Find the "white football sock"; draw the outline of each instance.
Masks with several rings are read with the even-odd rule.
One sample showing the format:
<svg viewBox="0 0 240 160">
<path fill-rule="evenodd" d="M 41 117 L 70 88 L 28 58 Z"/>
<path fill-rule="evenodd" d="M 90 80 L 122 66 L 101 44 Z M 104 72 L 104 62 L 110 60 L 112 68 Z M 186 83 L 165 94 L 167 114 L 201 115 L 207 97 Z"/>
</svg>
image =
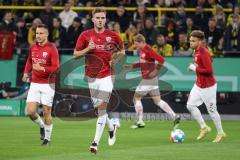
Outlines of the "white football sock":
<svg viewBox="0 0 240 160">
<path fill-rule="evenodd" d="M 44 128 L 44 123 L 41 118 L 39 115 L 38 118 L 35 120 L 33 121 L 41 127 L 39 128 Z"/>
<path fill-rule="evenodd" d="M 43 139 L 47 139 L 49 142 L 51 139 L 51 137 L 53 125 L 54 124 L 48 125 L 45 124 L 45 129 L 44 127 L 45 131 L 45 138 Z"/>
<path fill-rule="evenodd" d="M 107 115 L 106 119 L 106 123 L 109 129 L 109 131 L 113 131 L 114 129 L 113 123 L 112 122 Z"/>
<path fill-rule="evenodd" d="M 224 132 L 222 127 L 221 120 L 220 116 L 217 110 L 217 106 L 215 105 L 211 107 L 211 110 L 212 111 L 209 110 L 210 108 L 208 107 L 207 106 L 208 112 L 210 116 L 213 121 L 218 133 L 223 133 Z"/>
<path fill-rule="evenodd" d="M 140 100 L 136 100 L 135 105 L 135 110 L 138 117 L 138 121 L 143 121 L 143 107 L 141 101 L 142 100 L 138 101 Z"/>
<path fill-rule="evenodd" d="M 172 119 L 173 117 L 173 120 L 176 115 L 175 113 L 168 104 L 169 103 L 164 102 L 166 101 L 161 100 L 160 101 L 157 105 L 165 112 L 171 116 Z"/>
<path fill-rule="evenodd" d="M 189 111 L 195 120 L 197 121 L 201 128 L 207 127 L 206 126 L 206 124 L 202 116 L 200 110 L 196 107 L 198 106 L 193 106 L 187 105 L 187 107 Z"/>
<path fill-rule="evenodd" d="M 99 144 L 99 142 L 103 133 L 107 118 L 108 115 L 106 114 L 99 116 L 97 120 L 96 127 L 96 129 L 94 141 L 95 143 Z"/>
</svg>

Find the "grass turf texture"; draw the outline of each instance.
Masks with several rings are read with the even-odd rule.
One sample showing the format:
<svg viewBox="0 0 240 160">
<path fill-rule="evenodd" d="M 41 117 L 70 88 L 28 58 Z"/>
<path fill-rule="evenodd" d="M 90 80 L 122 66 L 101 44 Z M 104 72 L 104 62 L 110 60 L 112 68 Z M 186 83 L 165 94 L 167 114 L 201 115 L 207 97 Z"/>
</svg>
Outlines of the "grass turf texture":
<svg viewBox="0 0 240 160">
<path fill-rule="evenodd" d="M 203 141 L 196 141 L 195 139 L 199 132 L 199 128 L 195 121 L 185 121 L 179 126 L 185 133 L 185 140 L 183 143 L 175 144 L 169 141 L 169 137 L 172 125 L 171 121 L 156 121 L 146 122 L 146 127 L 142 129 L 129 129 L 133 122 L 127 121 L 121 121 L 121 127 L 117 133 L 117 141 L 115 145 L 110 148 L 107 144 L 108 133 L 106 128 L 99 147 L 97 155 L 91 154 L 88 149 L 95 132 L 95 120 L 83 121 L 65 121 L 55 118 L 54 119 L 54 126 L 53 130 L 52 143 L 50 147 L 43 147 L 39 138 L 39 128 L 26 117 L 0 117 L 0 160 L 8 160 L 12 159 L 17 160 L 97 160 L 170 160 L 200 160 L 207 159 L 211 160 L 215 159 L 220 160 L 234 160 L 240 158 L 240 154 L 239 150 L 240 146 L 240 141 L 239 134 L 240 128 L 239 121 L 223 121 L 223 125 L 227 136 L 223 143 L 215 144 L 211 142 L 214 139 L 216 132 L 212 122 L 207 122 L 213 130 Z"/>
</svg>

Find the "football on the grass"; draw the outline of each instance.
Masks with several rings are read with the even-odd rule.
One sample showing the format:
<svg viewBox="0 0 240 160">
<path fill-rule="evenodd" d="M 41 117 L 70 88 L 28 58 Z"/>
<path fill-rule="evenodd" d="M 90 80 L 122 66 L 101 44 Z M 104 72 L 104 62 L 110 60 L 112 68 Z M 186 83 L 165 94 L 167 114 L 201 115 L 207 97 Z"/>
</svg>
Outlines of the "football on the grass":
<svg viewBox="0 0 240 160">
<path fill-rule="evenodd" d="M 176 129 L 172 131 L 170 135 L 170 140 L 174 143 L 178 143 L 183 142 L 185 138 L 185 134 L 184 133 L 181 129 Z"/>
</svg>

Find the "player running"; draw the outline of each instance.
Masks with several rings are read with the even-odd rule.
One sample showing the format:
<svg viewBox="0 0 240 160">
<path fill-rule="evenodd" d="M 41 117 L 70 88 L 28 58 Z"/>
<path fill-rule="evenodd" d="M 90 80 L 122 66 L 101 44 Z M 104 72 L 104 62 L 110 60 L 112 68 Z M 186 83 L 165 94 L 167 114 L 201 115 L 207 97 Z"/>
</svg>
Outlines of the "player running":
<svg viewBox="0 0 240 160">
<path fill-rule="evenodd" d="M 96 125 L 96 131 L 94 139 L 90 147 L 90 152 L 97 154 L 97 148 L 106 123 L 109 129 L 109 136 L 108 143 L 110 146 L 114 144 L 116 140 L 116 125 L 113 125 L 108 116 L 107 111 L 107 107 L 111 94 L 113 87 L 113 79 L 112 81 L 113 70 L 111 66 L 117 62 L 112 60 L 113 53 L 114 52 L 110 49 L 115 47 L 110 45 L 114 44 L 119 48 L 118 52 L 114 53 L 117 57 L 121 57 L 125 55 L 125 52 L 123 48 L 123 43 L 120 38 L 118 34 L 109 30 L 104 28 L 106 21 L 106 11 L 101 8 L 96 8 L 92 13 L 92 20 L 94 24 L 94 28 L 87 30 L 80 34 L 79 38 L 78 38 L 74 52 L 74 57 L 78 58 L 85 55 L 85 64 L 86 62 L 85 71 L 85 75 L 87 79 L 94 108 L 96 108 L 98 113 L 98 117 Z"/>
<path fill-rule="evenodd" d="M 142 79 L 137 87 L 135 92 L 133 101 L 134 103 L 136 113 L 138 117 L 138 119 L 137 123 L 132 126 L 131 128 L 141 128 L 145 126 L 145 124 L 143 120 L 143 106 L 141 100 L 145 95 L 150 94 L 151 97 L 155 104 L 158 106 L 169 115 L 174 121 L 173 120 L 174 126 L 175 129 L 180 122 L 180 116 L 175 114 L 175 113 L 168 104 L 163 100 L 161 98 L 158 85 L 159 78 L 157 75 L 160 69 L 164 62 L 164 58 L 153 50 L 150 46 L 146 44 L 144 36 L 140 34 L 139 34 L 134 37 L 134 44 L 136 48 L 140 49 L 140 59 L 138 63 L 132 64 L 127 64 L 123 67 L 131 69 L 141 67 Z M 156 66 L 155 61 L 159 62 Z"/>
<path fill-rule="evenodd" d="M 25 82 L 29 81 L 29 75 L 30 71 L 32 71 L 30 88 L 28 94 L 27 98 L 27 102 L 26 109 L 27 107 L 27 112 L 31 120 L 32 120 L 40 126 L 40 131 L 41 137 L 40 137 L 43 141 L 42 145 L 46 146 L 50 144 L 53 125 L 52 123 L 51 110 L 52 105 L 55 92 L 54 88 L 55 80 L 54 78 L 49 78 L 51 74 L 57 70 L 59 66 L 59 57 L 57 48 L 52 44 L 48 40 L 48 36 L 49 34 L 47 26 L 41 23 L 36 29 L 36 43 L 31 46 L 29 50 L 29 55 L 26 64 L 22 80 Z M 36 111 L 38 104 L 42 104 L 42 108 L 44 117 L 44 123 L 41 118 Z"/>
<path fill-rule="evenodd" d="M 213 142 L 217 143 L 222 141 L 226 135 L 223 130 L 220 116 L 217 110 L 216 102 L 216 98 L 217 84 L 214 76 L 212 64 L 212 60 L 208 49 L 204 46 L 203 42 L 205 38 L 204 34 L 201 30 L 196 30 L 191 33 L 190 38 L 190 47 L 195 50 L 194 53 L 194 64 L 190 64 L 188 67 L 188 71 L 196 72 L 197 79 L 190 93 L 187 104 L 187 108 L 196 121 L 197 121 L 201 128 L 199 136 L 198 135 L 197 140 L 203 139 L 212 129 L 208 126 L 207 126 L 198 108 L 202 103 L 205 103 L 208 112 L 211 118 L 212 119 L 217 130 L 217 135 Z"/>
</svg>

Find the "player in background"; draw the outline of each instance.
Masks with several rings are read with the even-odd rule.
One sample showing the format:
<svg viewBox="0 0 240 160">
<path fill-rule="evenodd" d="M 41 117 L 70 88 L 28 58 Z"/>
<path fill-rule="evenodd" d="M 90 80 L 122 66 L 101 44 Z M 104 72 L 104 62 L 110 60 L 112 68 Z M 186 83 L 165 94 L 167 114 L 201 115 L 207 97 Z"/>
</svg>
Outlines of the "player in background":
<svg viewBox="0 0 240 160">
<path fill-rule="evenodd" d="M 93 153 L 97 154 L 97 147 L 99 143 L 106 123 L 109 129 L 109 134 L 108 143 L 110 146 L 114 144 L 116 140 L 116 125 L 112 124 L 108 116 L 107 112 L 107 108 L 113 87 L 113 82 L 112 78 L 114 73 L 112 67 L 119 59 L 125 55 L 125 52 L 123 48 L 123 43 L 120 38 L 118 34 L 107 29 L 105 29 L 106 17 L 106 11 L 102 8 L 96 8 L 92 13 L 92 20 L 94 24 L 94 28 L 85 31 L 81 33 L 77 41 L 74 53 L 74 58 L 80 58 L 81 56 L 85 56 L 85 77 L 87 78 L 92 101 L 95 109 L 97 110 L 98 116 L 96 126 L 96 130 L 94 139 L 91 145 L 89 150 Z M 115 47 L 110 45 L 115 45 L 119 47 L 118 52 L 114 53 L 110 48 L 114 48 Z M 113 61 L 113 56 L 117 58 Z"/>
<path fill-rule="evenodd" d="M 31 77 L 31 82 L 30 87 L 27 98 L 27 102 L 26 106 L 28 115 L 34 122 L 40 126 L 40 131 L 41 137 L 40 137 L 43 141 L 42 145 L 46 146 L 50 144 L 53 125 L 52 123 L 51 110 L 52 105 L 55 92 L 54 86 L 55 80 L 54 78 L 50 78 L 50 75 L 54 73 L 59 67 L 59 57 L 57 48 L 52 44 L 48 40 L 48 36 L 49 34 L 47 25 L 41 24 L 36 29 L 36 43 L 30 46 L 29 53 L 28 60 L 27 60 L 22 80 L 25 82 L 29 81 L 29 75 L 30 71 L 32 72 Z M 36 111 L 38 104 L 42 104 L 42 108 L 44 117 L 44 123 L 43 121 Z"/>
<path fill-rule="evenodd" d="M 217 130 L 217 135 L 213 142 L 217 143 L 222 141 L 226 135 L 223 130 L 220 116 L 217 110 L 216 102 L 216 98 L 217 84 L 214 76 L 212 64 L 212 60 L 208 49 L 204 46 L 203 42 L 205 38 L 204 33 L 199 30 L 194 30 L 190 35 L 190 46 L 194 51 L 194 64 L 190 64 L 188 67 L 188 71 L 196 72 L 197 79 L 190 93 L 187 104 L 187 108 L 196 121 L 197 121 L 201 128 L 199 136 L 198 135 L 197 140 L 203 139 L 212 129 L 208 126 L 207 126 L 198 108 L 202 103 L 205 103 L 208 112 L 211 118 L 212 119 Z"/>
<path fill-rule="evenodd" d="M 147 44 L 146 44 L 144 36 L 140 34 L 139 34 L 134 37 L 134 44 L 136 48 L 140 49 L 140 53 L 139 62 L 134 64 L 127 64 L 123 67 L 131 69 L 140 67 L 142 75 L 142 79 L 136 89 L 133 100 L 138 119 L 137 123 L 132 126 L 131 128 L 141 128 L 145 126 L 145 124 L 143 120 L 143 106 L 141 100 L 145 95 L 150 94 L 151 97 L 155 104 L 158 106 L 169 115 L 174 121 L 174 127 L 175 129 L 180 122 L 180 116 L 175 114 L 175 113 L 168 104 L 163 100 L 161 98 L 159 89 L 158 84 L 159 79 L 158 74 L 159 71 L 164 62 L 164 58 L 156 52 Z M 156 66 L 155 61 L 159 62 Z"/>
</svg>

